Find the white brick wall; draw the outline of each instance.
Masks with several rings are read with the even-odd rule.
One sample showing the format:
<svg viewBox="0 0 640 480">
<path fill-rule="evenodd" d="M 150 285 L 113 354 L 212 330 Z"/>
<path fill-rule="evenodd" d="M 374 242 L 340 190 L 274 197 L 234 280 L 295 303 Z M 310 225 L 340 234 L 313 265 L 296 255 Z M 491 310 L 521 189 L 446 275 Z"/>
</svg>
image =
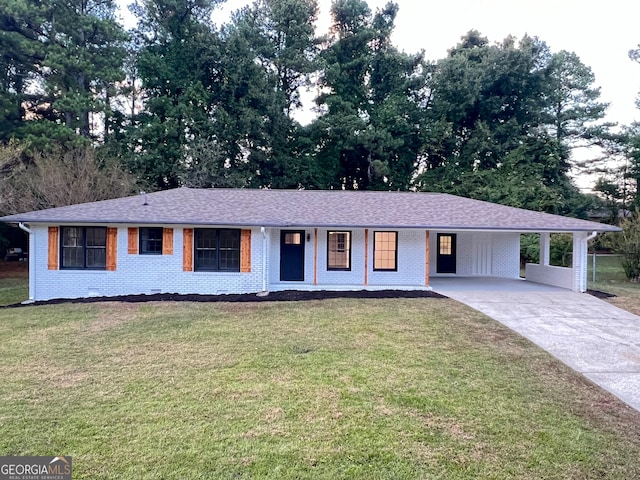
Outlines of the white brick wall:
<svg viewBox="0 0 640 480">
<path fill-rule="evenodd" d="M 318 228 L 317 263 L 317 288 L 354 289 L 395 287 L 412 288 L 425 288 L 425 230 L 398 230 L 398 271 L 373 271 L 373 241 L 374 229 L 369 229 L 368 240 L 368 285 L 365 286 L 365 229 L 330 229 L 351 232 L 351 271 L 331 271 L 327 269 L 327 238 L 329 229 Z M 288 289 L 314 289 L 314 248 L 315 234 L 314 229 L 305 229 L 305 282 L 280 282 L 280 229 L 269 229 L 269 256 L 272 267 L 269 271 L 270 289 L 274 291 Z M 310 235 L 309 241 L 306 240 L 306 234 Z"/>
<path fill-rule="evenodd" d="M 528 263 L 526 266 L 526 280 L 532 282 L 550 285 L 570 289 L 573 287 L 573 269 L 564 267 L 546 265 L 532 264 Z"/>
<path fill-rule="evenodd" d="M 456 233 L 457 239 L 457 261 L 456 276 L 491 276 L 507 278 L 519 278 L 520 246 L 520 233 L 484 232 L 471 232 L 431 231 L 430 238 L 430 275 L 437 276 L 437 233 Z M 448 277 L 453 274 L 443 274 Z"/>
<path fill-rule="evenodd" d="M 520 233 L 491 233 L 492 238 L 493 266 L 492 276 L 506 278 L 519 278 L 520 274 Z"/>
<path fill-rule="evenodd" d="M 170 293 L 188 294 L 193 293 L 212 294 L 260 292 L 263 287 L 263 259 L 266 261 L 267 288 L 274 291 L 289 289 L 338 289 L 425 288 L 425 230 L 398 230 L 398 271 L 373 271 L 374 228 L 368 231 L 368 254 L 367 283 L 365 287 L 365 229 L 346 229 L 352 234 L 351 271 L 327 271 L 327 229 L 318 228 L 317 267 L 317 285 L 314 285 L 314 228 L 305 229 L 305 269 L 304 282 L 280 282 L 280 229 L 266 228 L 266 244 L 259 227 L 252 228 L 251 257 L 251 273 L 203 272 L 183 272 L 183 228 L 195 228 L 191 225 L 174 225 L 174 255 L 130 255 L 127 251 L 127 225 L 118 225 L 117 271 L 47 270 L 48 225 L 33 225 L 32 229 L 34 233 L 35 251 L 31 252 L 33 275 L 34 300 L 135 294 Z M 484 275 L 517 278 L 519 274 L 519 233 L 491 233 L 457 232 L 458 276 Z M 436 275 L 436 245 L 437 231 L 430 231 L 430 275 Z M 264 259 L 263 247 L 268 253 Z"/>
<path fill-rule="evenodd" d="M 172 293 L 187 294 L 191 293 L 216 294 L 246 292 L 259 292 L 262 288 L 262 235 L 259 228 L 253 228 L 251 247 L 252 268 L 250 273 L 230 272 L 183 272 L 183 228 L 193 228 L 193 226 L 171 226 L 174 230 L 174 255 L 143 255 L 127 253 L 127 226 L 118 224 L 117 271 L 65 270 L 47 270 L 48 240 L 47 226 L 33 226 L 37 248 L 33 256 L 35 276 L 35 300 L 42 300 L 54 298 L 75 298 L 91 296 L 110 296 L 130 294 Z"/>
</svg>

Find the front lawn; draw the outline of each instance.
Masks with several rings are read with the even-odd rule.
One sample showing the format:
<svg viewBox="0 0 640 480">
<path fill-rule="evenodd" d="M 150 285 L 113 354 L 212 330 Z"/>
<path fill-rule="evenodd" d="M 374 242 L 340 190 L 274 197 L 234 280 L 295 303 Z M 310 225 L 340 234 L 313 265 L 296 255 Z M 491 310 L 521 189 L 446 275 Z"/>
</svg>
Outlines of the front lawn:
<svg viewBox="0 0 640 480">
<path fill-rule="evenodd" d="M 73 455 L 74 479 L 233 479 L 240 478 L 413 479 L 538 479 L 639 478 L 640 472 L 640 416 L 524 339 L 481 314 L 449 299 L 342 300 L 303 302 L 243 304 L 148 303 L 136 304 L 105 303 L 0 309 L 0 455 Z"/>
<path fill-rule="evenodd" d="M 18 303 L 28 299 L 29 295 L 28 286 L 28 267 L 27 263 L 21 262 L 7 262 L 0 259 L 0 306 L 14 303 Z"/>
<path fill-rule="evenodd" d="M 621 263 L 620 257 L 616 255 L 598 255 L 596 258 L 596 281 L 592 282 L 592 258 L 590 254 L 589 258 L 588 281 L 589 288 L 606 292 L 616 296 L 606 300 L 613 304 L 640 316 L 640 283 L 627 281 Z"/>
</svg>

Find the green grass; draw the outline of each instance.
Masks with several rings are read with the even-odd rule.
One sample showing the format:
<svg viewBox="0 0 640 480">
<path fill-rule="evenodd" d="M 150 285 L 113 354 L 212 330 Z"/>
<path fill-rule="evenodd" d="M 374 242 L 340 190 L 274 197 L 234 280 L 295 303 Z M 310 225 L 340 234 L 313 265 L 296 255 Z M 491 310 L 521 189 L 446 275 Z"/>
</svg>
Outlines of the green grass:
<svg viewBox="0 0 640 480">
<path fill-rule="evenodd" d="M 589 257 L 588 284 L 588 288 L 603 291 L 617 296 L 608 300 L 615 305 L 638 315 L 640 315 L 640 284 L 635 282 L 630 282 L 626 278 L 618 256 L 596 256 L 596 281 L 592 282 L 592 257 Z"/>
<path fill-rule="evenodd" d="M 28 278 L 24 277 L 18 278 L 13 277 L 9 278 L 4 278 L 0 277 L 0 305 L 7 305 L 21 302 L 29 298 L 28 285 Z"/>
<path fill-rule="evenodd" d="M 204 304 L 182 303 L 56 305 L 0 310 L 0 455 L 73 455 L 75 479 L 234 479 L 240 478 L 413 479 L 541 479 L 636 478 L 640 477 L 640 416 L 509 330 L 477 312 L 449 299 L 346 300 L 247 304 Z"/>
</svg>

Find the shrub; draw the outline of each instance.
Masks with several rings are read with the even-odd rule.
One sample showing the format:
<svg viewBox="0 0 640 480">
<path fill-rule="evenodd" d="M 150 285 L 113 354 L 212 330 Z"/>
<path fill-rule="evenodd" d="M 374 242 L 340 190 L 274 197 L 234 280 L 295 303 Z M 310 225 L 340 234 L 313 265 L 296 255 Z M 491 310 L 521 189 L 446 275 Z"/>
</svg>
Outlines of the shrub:
<svg viewBox="0 0 640 480">
<path fill-rule="evenodd" d="M 572 260 L 573 240 L 571 234 L 552 234 L 550 238 L 550 264 L 553 265 L 567 267 L 571 266 Z M 539 263 L 540 255 L 540 234 L 523 234 L 521 237 L 521 262 L 523 265 L 527 263 Z"/>
<path fill-rule="evenodd" d="M 613 242 L 614 252 L 619 253 L 622 257 L 622 265 L 627 279 L 637 282 L 640 278 L 640 211 L 636 210 L 630 218 L 624 219 L 620 226 L 624 230 L 615 236 Z"/>
</svg>

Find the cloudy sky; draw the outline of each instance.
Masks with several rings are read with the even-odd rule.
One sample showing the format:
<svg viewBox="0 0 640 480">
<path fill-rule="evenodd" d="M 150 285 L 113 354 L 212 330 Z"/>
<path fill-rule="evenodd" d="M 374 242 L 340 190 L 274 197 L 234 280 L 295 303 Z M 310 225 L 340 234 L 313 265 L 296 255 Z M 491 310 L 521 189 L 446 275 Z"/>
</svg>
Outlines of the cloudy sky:
<svg viewBox="0 0 640 480">
<path fill-rule="evenodd" d="M 520 38 L 526 33 L 546 41 L 553 52 L 563 50 L 574 51 L 585 64 L 591 67 L 596 77 L 596 84 L 602 88 L 602 100 L 611 103 L 608 119 L 625 125 L 640 119 L 640 111 L 635 108 L 635 99 L 640 89 L 640 65 L 629 60 L 628 51 L 640 44 L 640 30 L 637 24 L 640 14 L 640 2 L 625 0 L 608 0 L 604 2 L 591 2 L 583 0 L 448 0 L 395 0 L 400 7 L 394 34 L 395 45 L 409 54 L 424 49 L 427 59 L 436 60 L 445 56 L 448 49 L 455 45 L 466 32 L 472 29 L 478 30 L 492 42 L 501 40 L 510 34 Z M 214 22 L 222 24 L 228 12 L 250 3 L 245 0 L 228 0 L 221 12 L 214 14 Z M 328 28 L 330 0 L 319 0 L 321 7 L 320 30 Z M 388 0 L 367 0 L 373 11 L 386 4 Z"/>
</svg>

